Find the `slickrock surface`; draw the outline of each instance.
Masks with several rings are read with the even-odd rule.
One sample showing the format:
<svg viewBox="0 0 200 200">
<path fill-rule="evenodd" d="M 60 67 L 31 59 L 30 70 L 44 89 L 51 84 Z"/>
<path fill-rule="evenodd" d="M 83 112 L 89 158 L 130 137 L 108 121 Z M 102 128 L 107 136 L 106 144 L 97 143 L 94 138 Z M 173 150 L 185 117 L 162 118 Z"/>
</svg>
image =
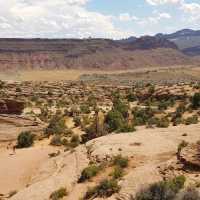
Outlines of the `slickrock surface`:
<svg viewBox="0 0 200 200">
<path fill-rule="evenodd" d="M 183 148 L 180 154 L 180 158 L 181 162 L 185 163 L 184 164 L 197 169 L 200 170 L 200 144 L 191 144 L 187 146 L 188 147 Z"/>
</svg>

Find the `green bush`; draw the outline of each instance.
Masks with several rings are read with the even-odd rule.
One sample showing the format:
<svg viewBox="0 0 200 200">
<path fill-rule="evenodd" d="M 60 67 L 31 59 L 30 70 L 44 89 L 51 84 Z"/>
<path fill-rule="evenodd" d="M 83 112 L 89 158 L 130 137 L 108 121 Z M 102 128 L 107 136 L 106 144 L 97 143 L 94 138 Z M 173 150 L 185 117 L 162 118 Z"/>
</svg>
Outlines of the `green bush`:
<svg viewBox="0 0 200 200">
<path fill-rule="evenodd" d="M 128 97 L 126 97 L 129 102 L 133 102 L 137 100 L 137 99 L 136 95 L 132 92 L 131 92 L 126 96 Z"/>
<path fill-rule="evenodd" d="M 115 110 L 121 113 L 122 115 L 122 116 L 126 118 L 128 113 L 128 109 L 129 109 L 128 105 L 127 105 L 123 102 L 122 102 L 120 98 L 114 98 L 113 103 L 113 110 Z"/>
<path fill-rule="evenodd" d="M 79 182 L 83 182 L 90 179 L 98 174 L 98 173 L 101 169 L 101 167 L 94 164 L 92 165 L 91 165 L 87 167 L 82 171 L 81 176 L 79 180 Z"/>
<path fill-rule="evenodd" d="M 194 116 L 188 117 L 185 121 L 186 126 L 187 125 L 196 124 L 198 123 L 198 116 L 196 115 L 192 115 Z"/>
<path fill-rule="evenodd" d="M 200 93 L 195 93 L 193 97 L 192 98 L 192 106 L 195 110 L 196 109 L 200 108 Z"/>
<path fill-rule="evenodd" d="M 121 127 L 120 128 L 118 131 L 118 132 L 125 133 L 132 132 L 136 131 L 135 127 L 132 123 L 132 125 L 130 125 L 126 123 Z"/>
<path fill-rule="evenodd" d="M 151 117 L 153 118 L 148 119 L 147 123 L 149 127 L 150 127 L 157 124 L 159 120 L 159 119 L 155 117 Z"/>
<path fill-rule="evenodd" d="M 148 121 L 148 120 L 154 116 L 154 112 L 150 107 L 142 108 L 137 108 L 137 107 L 133 110 L 134 120 L 135 125 L 145 125 Z"/>
<path fill-rule="evenodd" d="M 75 135 L 72 135 L 70 142 L 70 146 L 74 148 L 75 147 L 77 147 L 80 143 L 80 139 L 79 135 L 73 134 Z"/>
<path fill-rule="evenodd" d="M 57 200 L 61 199 L 66 196 L 67 196 L 68 193 L 67 192 L 66 188 L 62 187 L 61 188 L 55 191 L 50 195 L 50 199 L 53 200 Z"/>
<path fill-rule="evenodd" d="M 90 199 L 94 196 L 97 197 L 99 197 L 104 198 L 109 197 L 113 194 L 119 192 L 120 188 L 120 187 L 117 182 L 117 181 L 113 179 L 109 180 L 106 179 L 106 180 L 101 181 L 99 185 L 93 188 L 90 188 L 87 192 L 83 199 L 85 200 Z"/>
<path fill-rule="evenodd" d="M 90 109 L 89 105 L 83 104 L 85 105 L 81 105 L 80 108 L 81 113 L 88 114 L 90 113 Z"/>
<path fill-rule="evenodd" d="M 183 119 L 180 117 L 176 118 L 173 118 L 172 120 L 173 126 L 176 126 L 183 123 Z"/>
<path fill-rule="evenodd" d="M 76 127 L 81 126 L 81 118 L 79 116 L 75 116 L 73 119 L 74 122 Z"/>
<path fill-rule="evenodd" d="M 187 147 L 188 143 L 186 141 L 182 141 L 178 146 L 177 153 L 178 156 L 180 156 L 181 150 L 186 147 Z"/>
<path fill-rule="evenodd" d="M 123 116 L 119 111 L 115 110 L 110 110 L 112 111 L 109 111 L 106 117 L 106 120 L 105 121 L 108 126 L 109 133 L 110 132 L 114 132 L 112 131 L 120 130 L 120 129 L 123 125 L 124 124 L 124 120 Z"/>
<path fill-rule="evenodd" d="M 158 109 L 164 111 L 162 110 L 166 110 L 168 108 L 169 104 L 167 101 L 161 101 L 158 106 Z"/>
<path fill-rule="evenodd" d="M 17 148 L 27 148 L 33 145 L 34 141 L 34 137 L 36 136 L 29 131 L 24 131 L 26 132 L 21 132 L 18 137 L 17 140 Z"/>
<path fill-rule="evenodd" d="M 151 185 L 147 188 L 143 189 L 137 193 L 135 198 L 132 198 L 132 200 L 173 200 L 178 192 L 183 188 L 185 181 L 185 177 L 183 176 L 179 176 L 171 180 L 158 182 Z"/>
<path fill-rule="evenodd" d="M 65 120 L 62 116 L 58 115 L 55 115 L 50 121 L 49 125 L 48 126 L 45 131 L 45 133 L 47 136 L 55 134 L 64 134 L 67 128 L 65 124 Z"/>
<path fill-rule="evenodd" d="M 157 123 L 157 127 L 163 128 L 167 128 L 168 127 L 170 122 L 169 121 L 167 117 L 162 117 L 164 118 L 159 119 Z"/>
<path fill-rule="evenodd" d="M 128 167 L 128 158 L 127 157 L 123 157 L 120 155 L 116 155 L 118 156 L 115 156 L 113 160 L 113 164 L 122 168 L 124 168 Z"/>
<path fill-rule="evenodd" d="M 114 179 L 118 179 L 122 177 L 124 173 L 122 168 L 118 166 L 117 165 L 114 169 L 114 170 L 111 174 L 113 178 Z"/>
</svg>

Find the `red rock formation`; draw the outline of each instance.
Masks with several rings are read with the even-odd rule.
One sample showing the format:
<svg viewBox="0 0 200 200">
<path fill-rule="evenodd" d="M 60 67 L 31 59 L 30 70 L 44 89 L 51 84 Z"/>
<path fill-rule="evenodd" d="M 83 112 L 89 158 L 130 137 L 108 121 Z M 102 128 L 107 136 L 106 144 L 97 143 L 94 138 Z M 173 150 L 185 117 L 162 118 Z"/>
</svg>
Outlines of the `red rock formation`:
<svg viewBox="0 0 200 200">
<path fill-rule="evenodd" d="M 3 99 L 5 100 L 0 100 L 0 114 L 14 114 L 19 115 L 23 112 L 25 105 L 25 103 L 21 101 L 17 101 L 12 99 Z"/>
</svg>

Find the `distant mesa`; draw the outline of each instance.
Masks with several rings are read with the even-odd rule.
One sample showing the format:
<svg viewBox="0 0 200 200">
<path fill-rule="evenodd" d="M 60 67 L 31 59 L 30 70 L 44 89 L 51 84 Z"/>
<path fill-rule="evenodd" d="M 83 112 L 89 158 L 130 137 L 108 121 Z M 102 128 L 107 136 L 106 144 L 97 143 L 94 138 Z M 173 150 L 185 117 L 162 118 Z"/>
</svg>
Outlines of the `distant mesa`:
<svg viewBox="0 0 200 200">
<path fill-rule="evenodd" d="M 15 38 L 5 39 L 0 39 L 0 70 L 17 70 L 40 69 L 106 69 L 110 70 L 119 69 L 131 69 L 154 66 L 159 67 L 171 65 L 192 65 L 200 62 L 192 57 L 200 55 L 200 31 L 194 31 L 189 29 L 185 29 L 175 33 L 169 34 L 164 34 L 160 33 L 155 36 L 144 36 L 139 38 L 133 37 L 121 40 L 101 39 L 55 39 L 19 39 Z"/>
</svg>

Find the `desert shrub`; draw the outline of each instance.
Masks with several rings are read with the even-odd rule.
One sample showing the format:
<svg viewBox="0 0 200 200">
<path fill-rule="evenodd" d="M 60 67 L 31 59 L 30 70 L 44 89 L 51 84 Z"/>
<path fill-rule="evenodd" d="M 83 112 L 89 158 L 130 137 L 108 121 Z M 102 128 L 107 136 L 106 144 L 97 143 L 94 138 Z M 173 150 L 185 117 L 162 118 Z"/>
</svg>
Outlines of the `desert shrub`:
<svg viewBox="0 0 200 200">
<path fill-rule="evenodd" d="M 74 134 L 73 130 L 68 128 L 67 128 L 64 133 L 64 136 L 70 136 Z"/>
<path fill-rule="evenodd" d="M 106 179 L 101 182 L 100 183 L 100 184 L 93 188 L 90 188 L 87 192 L 84 198 L 83 198 L 84 200 L 91 199 L 95 196 L 96 197 L 100 197 L 104 198 L 109 197 L 113 194 L 119 192 L 120 188 L 120 187 L 117 182 L 116 180 L 112 179 L 110 180 Z"/>
<path fill-rule="evenodd" d="M 120 155 L 116 155 L 118 156 L 115 156 L 113 160 L 113 164 L 122 168 L 126 168 L 128 165 L 128 158 L 127 157 L 123 157 Z"/>
<path fill-rule="evenodd" d="M 113 110 L 115 110 L 122 114 L 122 116 L 126 118 L 128 113 L 128 109 L 129 109 L 128 105 L 127 105 L 123 102 L 122 102 L 120 98 L 114 98 L 113 103 Z"/>
<path fill-rule="evenodd" d="M 25 132 L 21 132 L 18 136 L 17 141 L 17 148 L 27 148 L 33 145 L 34 141 L 35 135 L 33 134 L 29 131 L 23 131 Z"/>
<path fill-rule="evenodd" d="M 45 121 L 43 122 L 47 122 L 51 114 L 47 107 L 43 106 L 45 107 L 43 107 L 39 110 L 41 110 L 41 112 L 39 116 L 40 120 Z"/>
<path fill-rule="evenodd" d="M 61 146 L 62 144 L 61 136 L 59 135 L 55 135 L 51 138 L 50 145 L 57 146 Z"/>
<path fill-rule="evenodd" d="M 157 124 L 159 120 L 159 119 L 155 117 L 151 117 L 153 118 L 148 119 L 147 123 L 148 125 L 148 127 L 150 127 Z"/>
<path fill-rule="evenodd" d="M 75 116 L 74 118 L 73 116 L 73 120 L 74 122 L 76 127 L 81 126 L 81 117 L 77 116 Z"/>
<path fill-rule="evenodd" d="M 115 110 L 110 110 L 112 111 L 109 111 L 106 117 L 106 120 L 105 121 L 108 126 L 109 133 L 110 132 L 112 132 L 118 130 L 123 126 L 124 120 L 123 116 L 119 111 Z"/>
<path fill-rule="evenodd" d="M 123 169 L 121 167 L 117 166 L 113 169 L 115 170 L 111 173 L 112 178 L 114 179 L 118 179 L 122 177 L 124 173 Z"/>
<path fill-rule="evenodd" d="M 53 200 L 57 200 L 61 199 L 66 196 L 67 196 L 67 192 L 66 188 L 62 187 L 61 188 L 55 191 L 50 195 L 50 199 Z"/>
<path fill-rule="evenodd" d="M 91 165 L 87 167 L 82 171 L 81 176 L 79 180 L 79 182 L 83 182 L 90 179 L 98 174 L 98 173 L 101 169 L 101 167 L 97 165 L 93 164 L 94 165 Z"/>
<path fill-rule="evenodd" d="M 179 117 L 180 118 L 175 118 L 172 120 L 173 126 L 176 126 L 183 123 L 183 119 Z"/>
<path fill-rule="evenodd" d="M 31 97 L 31 101 L 33 102 L 37 102 L 39 99 L 39 97 L 35 95 Z"/>
<path fill-rule="evenodd" d="M 128 97 L 126 97 L 129 102 L 133 102 L 137 100 L 137 99 L 136 95 L 132 92 L 131 92 L 126 96 Z"/>
<path fill-rule="evenodd" d="M 192 106 L 195 110 L 196 109 L 200 107 L 200 93 L 195 93 L 194 96 L 193 95 L 191 102 L 192 100 Z"/>
<path fill-rule="evenodd" d="M 88 114 L 90 113 L 90 109 L 89 105 L 85 104 L 84 104 L 80 106 L 80 109 L 81 113 Z"/>
<path fill-rule="evenodd" d="M 188 188 L 185 190 L 181 192 L 178 195 L 175 199 L 176 200 L 200 200 L 200 195 L 198 191 L 194 188 L 192 187 L 193 188 Z"/>
<path fill-rule="evenodd" d="M 123 127 L 119 127 L 121 128 L 117 131 L 123 133 L 132 132 L 136 131 L 135 126 L 133 124 L 129 125 L 128 123 L 125 123 L 121 126 Z"/>
<path fill-rule="evenodd" d="M 154 115 L 154 111 L 149 107 L 145 107 L 147 108 L 136 108 L 133 110 L 134 120 L 135 125 L 145 125 L 149 119 L 153 117 Z"/>
<path fill-rule="evenodd" d="M 185 182 L 185 178 L 184 176 L 180 176 L 171 180 L 158 182 L 151 185 L 147 188 L 143 189 L 137 193 L 135 198 L 132 198 L 132 200 L 170 200 L 174 199 L 177 193 L 183 188 Z"/>
<path fill-rule="evenodd" d="M 184 104 L 180 104 L 176 109 L 176 115 L 178 115 L 180 117 L 186 110 L 186 108 Z"/>
<path fill-rule="evenodd" d="M 167 128 L 169 126 L 169 122 L 170 123 L 168 118 L 166 117 L 162 117 L 164 118 L 159 119 L 157 123 L 157 127 L 163 128 Z"/>
<path fill-rule="evenodd" d="M 70 142 L 70 146 L 74 148 L 75 147 L 77 147 L 80 143 L 80 139 L 79 135 L 73 134 L 75 135 L 72 135 Z"/>
<path fill-rule="evenodd" d="M 55 134 L 64 134 L 67 128 L 65 124 L 65 119 L 61 116 L 57 114 L 50 120 L 50 121 L 48 126 L 45 131 L 45 133 L 47 136 Z"/>
<path fill-rule="evenodd" d="M 153 94 L 155 91 L 155 86 L 154 85 L 150 85 L 148 89 L 148 93 Z"/>
<path fill-rule="evenodd" d="M 91 119 L 90 119 L 89 115 L 84 115 L 82 118 L 81 124 L 81 128 L 83 128 L 83 129 L 91 123 Z"/>
<path fill-rule="evenodd" d="M 193 124 L 197 124 L 198 122 L 198 116 L 196 115 L 192 115 L 194 116 L 189 117 L 185 120 L 185 124 L 188 125 Z"/>
<path fill-rule="evenodd" d="M 160 101 L 159 106 L 158 104 L 158 109 L 161 110 L 166 110 L 168 108 L 169 104 L 167 101 Z"/>
<path fill-rule="evenodd" d="M 179 176 L 178 176 L 171 180 L 167 181 L 168 186 L 174 191 L 177 193 L 179 190 L 183 188 L 186 180 L 185 176 L 181 175 Z"/>
<path fill-rule="evenodd" d="M 88 105 L 92 107 L 95 107 L 97 103 L 96 100 L 95 96 L 94 95 L 90 95 L 87 100 Z"/>
<path fill-rule="evenodd" d="M 187 147 L 188 143 L 187 142 L 183 140 L 178 146 L 177 151 L 177 155 L 180 156 L 181 150 L 186 147 Z"/>
</svg>

